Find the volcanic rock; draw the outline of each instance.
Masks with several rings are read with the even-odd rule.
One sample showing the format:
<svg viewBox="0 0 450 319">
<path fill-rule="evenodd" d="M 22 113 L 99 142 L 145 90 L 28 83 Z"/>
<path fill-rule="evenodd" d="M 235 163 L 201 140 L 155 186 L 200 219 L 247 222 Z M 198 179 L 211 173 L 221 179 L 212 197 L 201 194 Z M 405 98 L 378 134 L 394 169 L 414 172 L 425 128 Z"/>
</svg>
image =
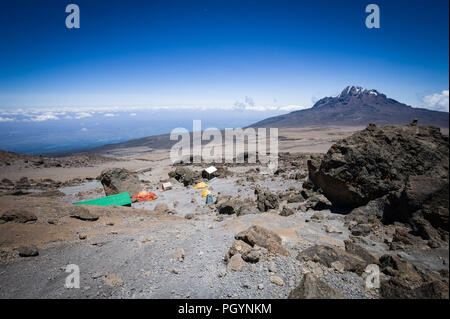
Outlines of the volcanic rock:
<svg viewBox="0 0 450 319">
<path fill-rule="evenodd" d="M 200 177 L 200 174 L 191 170 L 191 169 L 181 166 L 183 167 L 178 167 L 176 168 L 174 173 L 169 174 L 169 176 L 173 177 L 178 181 L 186 186 L 190 185 L 194 185 Z"/>
<path fill-rule="evenodd" d="M 279 200 L 278 196 L 267 191 L 265 191 L 259 188 L 255 188 L 255 193 L 257 196 L 257 205 L 258 209 L 262 212 L 265 212 L 271 209 L 277 209 L 279 206 Z"/>
<path fill-rule="evenodd" d="M 89 210 L 84 207 L 78 206 L 74 206 L 69 208 L 69 213 L 70 217 L 78 219 L 85 221 L 95 221 L 99 219 L 99 217 L 90 213 Z"/>
<path fill-rule="evenodd" d="M 310 273 L 306 273 L 302 279 L 298 287 L 291 291 L 288 297 L 290 299 L 345 299 L 345 296 Z"/>
<path fill-rule="evenodd" d="M 251 250 L 252 248 L 252 246 L 241 240 L 235 240 L 232 245 L 229 249 L 224 258 L 225 261 L 227 261 L 233 256 L 238 253 L 242 255 Z"/>
<path fill-rule="evenodd" d="M 227 266 L 227 270 L 239 271 L 245 266 L 245 262 L 242 258 L 240 253 L 233 255 L 228 262 Z"/>
<path fill-rule="evenodd" d="M 378 128 L 373 125 L 338 142 L 331 147 L 316 170 L 312 162 L 308 161 L 310 178 L 316 185 L 322 189 L 326 197 L 335 205 L 350 208 L 354 208 L 365 205 L 370 201 L 390 193 L 401 192 L 405 187 L 410 176 L 424 175 L 430 177 L 440 178 L 448 181 L 448 160 L 449 156 L 448 137 L 441 134 L 439 128 L 409 125 L 407 126 L 389 126 Z"/>
<path fill-rule="evenodd" d="M 37 216 L 31 211 L 26 209 L 21 208 L 23 209 L 12 208 L 4 212 L 0 215 L 0 223 L 9 222 L 22 223 L 33 222 L 37 220 Z"/>
<path fill-rule="evenodd" d="M 289 216 L 295 214 L 295 211 L 292 209 L 286 206 L 284 206 L 280 214 L 280 216 Z"/>
<path fill-rule="evenodd" d="M 132 196 L 138 193 L 142 190 L 141 184 L 137 175 L 123 168 L 109 168 L 102 171 L 99 178 L 104 188 L 105 192 L 107 196 L 118 194 L 124 192 L 128 192 Z"/>
<path fill-rule="evenodd" d="M 31 257 L 38 256 L 39 254 L 38 248 L 34 245 L 23 245 L 18 248 L 19 256 L 24 257 Z"/>
<path fill-rule="evenodd" d="M 282 240 L 277 234 L 269 230 L 257 225 L 255 225 L 239 233 L 235 237 L 235 239 L 241 240 L 247 243 L 252 247 L 256 245 L 265 248 L 270 251 L 286 256 L 290 255 L 288 251 L 281 245 Z"/>
<path fill-rule="evenodd" d="M 363 273 L 368 263 L 361 258 L 355 255 L 349 253 L 339 248 L 320 245 L 315 245 L 299 253 L 296 258 L 300 261 L 311 261 L 320 263 L 330 268 L 331 268 L 333 263 L 339 261 L 343 265 L 345 270 L 348 271 L 355 272 L 360 275 Z"/>
</svg>

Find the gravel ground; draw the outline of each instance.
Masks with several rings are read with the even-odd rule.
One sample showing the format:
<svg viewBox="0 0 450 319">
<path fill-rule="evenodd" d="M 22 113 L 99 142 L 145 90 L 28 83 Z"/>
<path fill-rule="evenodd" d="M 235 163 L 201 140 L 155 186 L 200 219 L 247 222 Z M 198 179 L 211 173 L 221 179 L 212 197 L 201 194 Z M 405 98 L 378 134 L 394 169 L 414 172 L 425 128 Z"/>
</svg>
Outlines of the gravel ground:
<svg viewBox="0 0 450 319">
<path fill-rule="evenodd" d="M 100 231 L 106 228 L 100 218 L 99 233 L 84 240 L 54 242 L 41 249 L 38 257 L 22 258 L 0 265 L 0 298 L 286 298 L 299 283 L 304 273 L 312 270 L 295 258 L 299 252 L 313 245 L 320 244 L 344 247 L 344 240 L 350 236 L 342 215 L 334 214 L 327 210 L 322 211 L 323 219 L 319 221 L 309 221 L 315 211 L 299 212 L 287 217 L 279 216 L 277 211 L 241 216 L 222 216 L 224 221 L 217 221 L 217 213 L 214 207 L 205 204 L 200 190 L 174 183 L 174 189 L 163 192 L 153 189 L 147 189 L 158 194 L 158 199 L 150 202 L 134 203 L 129 216 L 120 221 L 120 227 L 131 231 Z M 234 235 L 252 225 L 259 225 L 274 231 L 281 237 L 283 246 L 289 250 L 291 257 L 267 254 L 265 258 L 254 264 L 247 263 L 241 271 L 227 270 L 223 258 L 234 240 Z M 364 291 L 364 279 L 355 274 L 347 272 L 342 274 L 334 270 L 316 266 L 320 278 L 349 298 L 374 298 Z M 231 168 L 237 175 L 224 179 L 216 178 L 208 183 L 213 194 L 230 195 L 236 198 L 255 198 L 253 184 L 243 178 L 249 167 Z M 133 215 L 133 208 L 143 208 L 151 212 L 158 203 L 166 203 L 176 216 L 183 217 L 190 213 L 196 214 L 193 219 L 165 220 L 145 228 L 140 225 L 140 217 Z M 78 186 L 61 189 L 66 195 L 63 201 L 76 201 L 97 196 L 101 191 L 100 184 L 95 180 Z M 285 191 L 291 187 L 300 188 L 301 184 L 293 180 L 285 180 L 281 177 L 262 177 L 258 176 L 257 185 L 269 188 L 272 192 Z M 66 276 L 65 267 L 70 264 L 79 265 L 81 282 L 79 289 L 68 289 L 64 287 Z M 156 169 L 139 176 L 156 186 L 163 177 L 167 177 L 167 169 Z M 270 281 L 271 275 L 276 275 L 284 282 L 281 286 Z M 184 261 L 180 261 L 173 257 L 182 248 L 184 252 Z M 326 225 L 335 227 L 340 233 L 326 233 Z M 294 209 L 299 204 L 283 204 Z M 177 207 L 172 206 L 175 201 L 179 202 Z"/>
<path fill-rule="evenodd" d="M 291 290 L 300 282 L 302 275 L 302 264 L 293 257 L 274 256 L 272 260 L 261 261 L 255 264 L 248 263 L 242 271 L 227 271 L 223 258 L 228 248 L 234 240 L 232 236 L 222 229 L 209 229 L 207 221 L 169 223 L 154 229 L 130 235 L 113 234 L 81 242 L 55 244 L 41 251 L 39 257 L 18 260 L 9 264 L 0 266 L 0 297 L 5 298 L 150 298 L 286 298 Z M 362 280 L 354 274 L 338 274 L 330 272 L 322 279 L 351 298 L 362 298 Z M 74 264 L 80 266 L 81 289 L 66 289 L 64 285 L 66 276 L 65 265 Z M 279 286 L 269 281 L 272 273 L 284 280 L 284 286 Z M 182 248 L 186 254 L 183 262 L 174 259 L 173 255 Z"/>
</svg>

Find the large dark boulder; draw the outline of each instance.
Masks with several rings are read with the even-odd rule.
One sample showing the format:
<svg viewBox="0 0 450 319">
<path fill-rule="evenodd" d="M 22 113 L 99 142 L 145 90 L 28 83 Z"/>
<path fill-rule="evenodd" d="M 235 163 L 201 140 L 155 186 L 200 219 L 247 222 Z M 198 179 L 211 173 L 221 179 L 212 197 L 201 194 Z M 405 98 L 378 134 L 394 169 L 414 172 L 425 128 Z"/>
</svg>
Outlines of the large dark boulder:
<svg viewBox="0 0 450 319">
<path fill-rule="evenodd" d="M 183 183 L 185 187 L 186 186 L 195 184 L 200 178 L 200 174 L 186 167 L 182 166 L 176 168 L 175 171 L 170 173 L 169 176 L 174 178 L 181 183 Z"/>
<path fill-rule="evenodd" d="M 427 220 L 436 228 L 441 228 L 448 231 L 449 205 L 449 186 L 448 179 L 431 176 L 419 175 L 417 176 L 410 176 L 403 190 L 399 195 L 395 194 L 390 196 L 390 204 L 387 208 L 384 215 L 384 219 L 387 223 L 394 221 L 410 222 L 412 212 L 417 212 L 413 215 L 424 217 Z"/>
<path fill-rule="evenodd" d="M 107 196 L 127 192 L 132 196 L 138 193 L 142 190 L 142 186 L 137 175 L 123 168 L 109 168 L 102 171 L 99 177 L 104 189 Z"/>
<path fill-rule="evenodd" d="M 437 127 L 427 126 L 418 126 L 416 121 L 409 125 L 377 127 L 372 125 L 333 145 L 318 166 L 317 161 L 308 161 L 309 178 L 335 206 L 352 209 L 357 208 L 362 212 L 373 210 L 378 216 L 381 209 L 384 223 L 388 224 L 396 221 L 410 223 L 412 216 L 418 216 L 423 217 L 435 227 L 448 231 L 448 191 L 449 143 L 448 136 L 444 136 Z M 374 206 L 367 210 L 359 208 L 367 204 Z"/>
<path fill-rule="evenodd" d="M 333 145 L 327 153 L 317 169 L 310 160 L 308 163 L 310 178 L 316 185 L 320 187 L 329 200 L 335 205 L 350 208 L 355 208 L 366 204 L 370 201 L 392 192 L 402 191 L 411 176 L 421 175 L 448 180 L 448 168 L 449 150 L 448 137 L 441 134 L 439 128 L 428 126 L 418 126 L 414 125 L 377 127 L 369 124 L 369 127 L 346 138 Z"/>
</svg>

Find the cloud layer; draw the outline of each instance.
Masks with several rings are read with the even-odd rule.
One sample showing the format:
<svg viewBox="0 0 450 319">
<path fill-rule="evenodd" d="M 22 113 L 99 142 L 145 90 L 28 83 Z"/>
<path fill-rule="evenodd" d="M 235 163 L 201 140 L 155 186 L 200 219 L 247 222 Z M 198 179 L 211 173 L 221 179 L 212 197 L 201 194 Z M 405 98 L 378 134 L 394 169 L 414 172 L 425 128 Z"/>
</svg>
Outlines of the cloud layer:
<svg viewBox="0 0 450 319">
<path fill-rule="evenodd" d="M 445 90 L 441 92 L 443 93 L 436 93 L 429 95 L 428 95 L 423 98 L 423 102 L 425 103 L 426 107 L 433 110 L 450 112 L 449 111 L 449 90 Z"/>
<path fill-rule="evenodd" d="M 129 116 L 136 116 L 138 112 L 165 110 L 184 110 L 201 111 L 216 110 L 239 111 L 251 111 L 260 112 L 277 111 L 281 113 L 307 109 L 307 107 L 296 105 L 277 106 L 269 105 L 256 105 L 252 98 L 246 96 L 243 102 L 238 101 L 231 106 L 217 107 L 201 107 L 183 106 L 175 107 L 169 106 L 139 107 L 121 107 L 117 106 L 109 107 L 58 107 L 36 108 L 0 109 L 0 122 L 42 122 L 52 120 L 77 120 L 89 118 L 98 115 L 111 118 L 117 116 L 121 113 L 125 113 Z"/>
</svg>

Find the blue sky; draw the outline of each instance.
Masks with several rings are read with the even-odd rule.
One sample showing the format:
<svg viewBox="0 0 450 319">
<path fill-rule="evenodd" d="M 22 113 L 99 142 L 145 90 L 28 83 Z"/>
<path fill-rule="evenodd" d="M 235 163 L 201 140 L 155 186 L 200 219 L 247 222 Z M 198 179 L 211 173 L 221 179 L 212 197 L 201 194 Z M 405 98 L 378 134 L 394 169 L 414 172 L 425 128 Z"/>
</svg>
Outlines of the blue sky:
<svg viewBox="0 0 450 319">
<path fill-rule="evenodd" d="M 448 111 L 449 99 L 449 0 L 397 0 L 381 1 L 343 0 L 339 1 L 263 0 L 184 0 L 120 1 L 110 0 L 0 0 L 0 137 L 0 149 L 29 153 L 38 153 L 99 145 L 168 132 L 179 126 L 190 129 L 193 119 L 202 119 L 204 126 L 221 128 L 245 126 L 270 116 L 310 107 L 321 97 L 336 95 L 348 85 L 357 85 L 380 91 L 390 97 L 413 106 Z M 381 10 L 381 29 L 369 29 L 365 27 L 366 5 L 377 3 Z M 65 8 L 72 2 L 80 7 L 81 29 L 67 29 Z"/>
<path fill-rule="evenodd" d="M 449 64 L 448 1 L 410 1 L 402 0 L 380 1 L 343 0 L 339 1 L 264 1 L 214 1 L 171 1 L 58 0 L 0 0 L 0 109 L 26 107 L 90 107 L 109 106 L 229 108 L 249 100 L 252 106 L 280 108 L 291 105 L 307 107 L 323 96 L 334 95 L 350 84 L 376 89 L 393 98 L 417 107 L 441 108 L 436 101 L 446 104 L 443 91 L 448 90 Z M 381 11 L 381 29 L 365 28 L 365 6 L 370 3 L 379 4 Z M 65 6 L 70 3 L 79 4 L 81 14 L 81 29 L 65 28 Z"/>
</svg>

